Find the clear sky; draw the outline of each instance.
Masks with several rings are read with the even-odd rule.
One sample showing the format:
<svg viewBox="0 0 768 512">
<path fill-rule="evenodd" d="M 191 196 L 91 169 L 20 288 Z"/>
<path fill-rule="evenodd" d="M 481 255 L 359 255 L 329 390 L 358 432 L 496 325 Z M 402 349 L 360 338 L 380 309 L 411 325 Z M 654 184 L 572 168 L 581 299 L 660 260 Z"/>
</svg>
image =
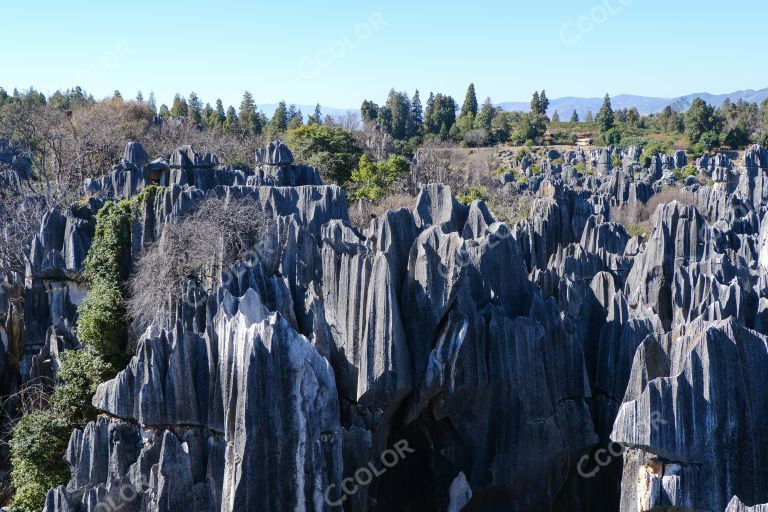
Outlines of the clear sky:
<svg viewBox="0 0 768 512">
<path fill-rule="evenodd" d="M 445 92 L 461 100 L 469 82 L 474 82 L 480 100 L 489 95 L 495 102 L 527 100 L 534 90 L 545 88 L 549 97 L 630 94 L 672 97 L 694 92 L 724 93 L 742 89 L 768 88 L 764 39 L 768 7 L 766 0 L 731 0 L 724 2 L 653 0 L 448 1 L 350 0 L 327 2 L 312 0 L 234 1 L 165 0 L 121 2 L 39 0 L 35 2 L 2 2 L 0 85 L 8 90 L 33 86 L 46 93 L 78 84 L 99 98 L 119 89 L 125 98 L 154 91 L 158 104 L 171 102 L 174 92 L 186 95 L 193 90 L 205 101 L 238 104 L 244 90 L 251 90 L 257 103 L 274 103 L 283 98 L 291 103 L 357 108 L 364 98 L 383 101 L 389 89 Z"/>
</svg>

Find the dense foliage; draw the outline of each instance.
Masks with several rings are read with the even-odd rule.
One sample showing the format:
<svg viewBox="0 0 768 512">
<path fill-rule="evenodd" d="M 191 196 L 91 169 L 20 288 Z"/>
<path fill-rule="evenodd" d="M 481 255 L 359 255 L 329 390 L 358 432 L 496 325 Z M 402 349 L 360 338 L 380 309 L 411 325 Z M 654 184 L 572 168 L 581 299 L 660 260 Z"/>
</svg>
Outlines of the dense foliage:
<svg viewBox="0 0 768 512">
<path fill-rule="evenodd" d="M 352 174 L 351 179 L 355 186 L 354 197 L 378 200 L 392 192 L 391 188 L 393 184 L 408 174 L 410 170 L 410 165 L 407 159 L 398 155 L 391 155 L 387 161 L 381 162 L 373 162 L 368 156 L 364 155 L 359 160 L 358 167 Z"/>
<path fill-rule="evenodd" d="M 69 468 L 63 458 L 68 442 L 72 427 L 67 419 L 53 410 L 32 411 L 23 416 L 15 426 L 10 444 L 15 492 L 13 507 L 14 512 L 38 512 L 42 509 L 47 490 L 66 483 L 69 476 Z"/>
<path fill-rule="evenodd" d="M 344 184 L 348 181 L 362 152 L 354 136 L 347 131 L 339 127 L 314 124 L 309 124 L 288 131 L 285 138 L 297 161 L 318 168 L 324 180 L 330 183 Z"/>
</svg>

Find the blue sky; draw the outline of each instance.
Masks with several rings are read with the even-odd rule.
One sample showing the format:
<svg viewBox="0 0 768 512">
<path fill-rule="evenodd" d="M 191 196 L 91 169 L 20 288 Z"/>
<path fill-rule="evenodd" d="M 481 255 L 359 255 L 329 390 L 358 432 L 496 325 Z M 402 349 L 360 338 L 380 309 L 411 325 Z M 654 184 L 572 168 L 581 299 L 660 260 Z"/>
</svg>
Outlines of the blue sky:
<svg viewBox="0 0 768 512">
<path fill-rule="evenodd" d="M 291 103 L 357 108 L 364 97 L 382 102 L 389 89 L 446 92 L 461 100 L 469 82 L 474 82 L 480 99 L 490 96 L 495 102 L 527 100 L 534 90 L 545 88 L 549 97 L 630 94 L 672 97 L 694 92 L 725 93 L 740 89 L 768 87 L 762 44 L 768 12 L 768 2 L 749 0 L 734 0 L 715 6 L 701 2 L 658 0 L 591 0 L 431 2 L 413 0 L 269 1 L 136 0 L 131 2 L 39 1 L 35 2 L 8 2 L 2 6 L 0 85 L 9 90 L 32 85 L 46 93 L 78 84 L 100 98 L 119 88 L 125 98 L 154 90 L 158 104 L 170 102 L 175 91 L 186 95 L 192 90 L 211 104 L 219 96 L 228 104 L 238 104 L 244 90 L 251 90 L 257 103 L 271 103 L 284 99 Z"/>
</svg>

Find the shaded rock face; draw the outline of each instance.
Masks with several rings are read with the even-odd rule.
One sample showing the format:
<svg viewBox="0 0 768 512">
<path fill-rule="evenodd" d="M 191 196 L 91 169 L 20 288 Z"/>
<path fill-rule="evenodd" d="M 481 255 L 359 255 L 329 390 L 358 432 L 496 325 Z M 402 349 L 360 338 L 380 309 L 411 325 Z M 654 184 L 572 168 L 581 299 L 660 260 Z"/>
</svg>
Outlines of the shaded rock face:
<svg viewBox="0 0 768 512">
<path fill-rule="evenodd" d="M 101 510 L 172 511 L 299 510 L 636 511 L 652 509 L 758 511 L 768 502 L 768 478 L 760 465 L 767 460 L 768 432 L 761 417 L 768 408 L 768 231 L 762 183 L 765 172 L 765 149 L 752 147 L 742 169 L 723 159 L 696 163 L 725 170 L 731 177 L 714 187 L 686 184 L 686 199 L 660 204 L 649 221 L 648 236 L 633 236 L 610 216 L 613 206 L 639 207 L 674 182 L 670 168 L 686 165 L 684 155 L 656 156 L 649 170 L 639 167 L 640 148 L 563 152 L 564 165 L 547 165 L 525 185 L 533 198 L 530 216 L 512 226 L 499 222 L 483 202 L 463 205 L 441 183 L 421 186 L 411 208 L 389 210 L 361 230 L 350 225 L 343 189 L 322 183 L 316 169 L 296 165 L 280 141 L 263 148 L 252 171 L 207 166 L 206 157 L 182 147 L 169 162 L 149 162 L 132 146 L 125 163 L 98 183 L 106 197 L 130 197 L 156 178 L 168 186 L 142 208 L 131 232 L 130 262 L 162 234 L 165 224 L 188 212 L 209 193 L 228 198 L 253 198 L 273 219 L 259 261 L 237 264 L 211 289 L 190 281 L 175 312 L 140 335 L 131 363 L 114 379 L 99 386 L 93 401 L 100 418 L 72 434 L 66 457 L 72 471 L 70 482 L 47 493 L 46 511 Z M 77 348 L 76 307 L 87 292 L 74 280 L 90 247 L 100 198 L 85 205 L 48 213 L 33 244 L 28 271 L 0 294 L 0 333 L 7 358 L 21 357 L 18 381 L 55 376 L 61 351 Z M 583 176 L 569 166 L 588 160 L 596 172 Z M 11 298 L 24 295 L 23 310 Z M 615 155 L 625 168 L 612 168 Z"/>
<path fill-rule="evenodd" d="M 621 510 L 637 510 L 636 503 L 645 503 L 649 508 L 671 506 L 700 510 L 724 510 L 728 504 L 728 496 L 736 495 L 751 503 L 764 499 L 768 492 L 768 477 L 762 466 L 768 455 L 764 440 L 768 434 L 768 427 L 763 420 L 763 413 L 768 405 L 768 392 L 764 385 L 768 362 L 768 338 L 742 327 L 732 318 L 728 320 L 710 322 L 698 321 L 689 325 L 690 333 L 677 338 L 669 334 L 657 342 L 664 358 L 641 357 L 651 351 L 650 346 L 638 354 L 632 379 L 611 436 L 615 441 L 637 448 L 625 454 L 625 479 L 646 482 L 635 490 L 628 488 L 622 497 Z"/>
</svg>

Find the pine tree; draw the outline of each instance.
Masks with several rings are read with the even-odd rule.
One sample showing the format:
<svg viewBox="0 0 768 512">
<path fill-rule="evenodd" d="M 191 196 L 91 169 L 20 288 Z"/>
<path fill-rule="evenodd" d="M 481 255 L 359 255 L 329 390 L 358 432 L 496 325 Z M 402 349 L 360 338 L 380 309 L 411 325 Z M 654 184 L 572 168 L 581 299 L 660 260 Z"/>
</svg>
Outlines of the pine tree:
<svg viewBox="0 0 768 512">
<path fill-rule="evenodd" d="M 317 103 L 314 110 L 314 113 L 308 117 L 308 125 L 318 125 L 322 123 L 322 116 L 321 107 L 319 103 Z"/>
<path fill-rule="evenodd" d="M 435 96 L 431 91 L 426 104 L 426 108 L 424 114 L 424 122 L 425 128 L 428 133 L 436 133 L 436 128 L 433 122 L 435 106 Z"/>
<path fill-rule="evenodd" d="M 545 90 L 542 90 L 539 96 L 538 107 L 538 113 L 545 115 L 548 109 L 550 103 L 546 95 Z"/>
<path fill-rule="evenodd" d="M 615 118 L 611 103 L 610 96 L 606 94 L 602 105 L 597 115 L 596 120 L 598 124 L 598 129 L 601 134 L 606 132 L 615 126 Z"/>
<path fill-rule="evenodd" d="M 272 121 L 274 121 L 276 126 L 281 133 L 287 130 L 288 123 L 290 118 L 288 109 L 284 100 L 279 102 L 278 106 L 273 116 Z"/>
<path fill-rule="evenodd" d="M 153 111 L 153 112 L 157 112 L 156 101 L 154 92 L 150 92 L 148 103 L 148 104 Z"/>
<path fill-rule="evenodd" d="M 143 95 L 141 91 L 138 91 L 136 98 L 137 101 L 141 103 L 143 103 Z"/>
<path fill-rule="evenodd" d="M 217 124 L 216 112 L 208 102 L 203 109 L 202 114 L 202 120 L 204 127 L 208 129 L 212 129 L 216 128 Z"/>
<path fill-rule="evenodd" d="M 191 119 L 196 123 L 200 123 L 202 120 L 202 102 L 194 91 L 192 91 L 189 98 L 188 103 L 188 114 Z"/>
<path fill-rule="evenodd" d="M 224 109 L 223 104 L 221 99 L 217 99 L 216 106 L 215 110 L 217 119 L 217 126 L 222 126 L 226 118 L 226 114 Z"/>
<path fill-rule="evenodd" d="M 226 116 L 223 127 L 226 132 L 231 132 L 235 130 L 238 125 L 239 121 L 234 107 L 230 105 L 226 112 Z"/>
<path fill-rule="evenodd" d="M 162 104 L 159 111 L 159 115 L 164 119 L 171 117 L 171 115 L 170 111 L 167 106 L 168 105 Z"/>
<path fill-rule="evenodd" d="M 368 125 L 370 123 L 375 122 L 378 116 L 379 106 L 375 103 L 371 101 L 364 100 L 361 106 L 360 112 L 362 121 L 363 121 L 364 125 Z"/>
<path fill-rule="evenodd" d="M 638 110 L 636 107 L 632 107 L 627 111 L 626 120 L 627 124 L 633 127 L 638 125 L 640 121 L 640 115 Z"/>
<path fill-rule="evenodd" d="M 423 108 L 420 99 L 419 91 L 416 90 L 411 101 L 411 107 L 409 129 L 409 136 L 412 137 L 420 134 L 423 122 Z"/>
<path fill-rule="evenodd" d="M 295 104 L 291 104 L 288 109 L 287 114 L 287 121 L 286 130 L 294 129 L 299 127 L 303 125 L 303 115 L 300 109 L 297 108 Z"/>
<path fill-rule="evenodd" d="M 391 115 L 389 121 L 384 128 L 388 132 L 397 140 L 404 140 L 408 135 L 408 130 L 411 113 L 411 105 L 407 93 L 403 92 L 398 92 L 392 89 L 389 94 L 385 106 L 389 111 Z"/>
<path fill-rule="evenodd" d="M 531 113 L 535 114 L 539 114 L 540 112 L 540 105 L 541 105 L 538 91 L 535 91 L 533 95 L 531 100 L 530 107 Z"/>
<path fill-rule="evenodd" d="M 119 100 L 122 101 L 122 96 L 119 90 L 116 89 L 113 94 L 113 99 Z"/>
<path fill-rule="evenodd" d="M 441 137 L 447 137 L 456 121 L 457 102 L 450 96 L 441 94 L 437 94 L 434 99 L 434 110 L 431 123 L 433 127 L 438 127 Z"/>
<path fill-rule="evenodd" d="M 257 119 L 254 101 L 252 95 L 249 91 L 245 91 L 242 98 L 237 117 L 237 123 L 243 132 L 248 133 L 256 133 Z"/>
<path fill-rule="evenodd" d="M 494 106 L 490 97 L 487 97 L 482 106 L 475 120 L 475 128 L 479 128 L 487 130 L 489 133 L 491 130 L 493 121 L 497 114 L 497 110 Z"/>
<path fill-rule="evenodd" d="M 578 114 L 576 110 L 574 110 L 570 119 L 570 122 L 575 123 L 579 122 L 579 118 Z"/>
<path fill-rule="evenodd" d="M 176 117 L 184 117 L 188 116 L 188 105 L 185 99 L 183 98 L 177 93 L 174 97 L 173 103 L 171 107 L 170 112 L 171 116 Z"/>
<path fill-rule="evenodd" d="M 553 123 L 560 122 L 559 114 L 557 110 L 555 110 L 552 116 L 551 120 Z"/>
<path fill-rule="evenodd" d="M 275 138 L 281 136 L 286 131 L 287 131 L 289 119 L 288 110 L 285 101 L 280 101 L 271 120 L 269 121 L 268 126 L 269 131 L 268 134 L 269 138 Z"/>
<path fill-rule="evenodd" d="M 585 122 L 590 123 L 592 123 L 594 120 L 592 111 L 588 111 L 587 116 L 586 114 Z"/>
<path fill-rule="evenodd" d="M 461 116 L 464 116 L 468 114 L 472 114 L 473 118 L 477 116 L 478 110 L 478 103 L 475 92 L 474 84 L 472 82 L 469 86 L 465 96 L 465 99 L 461 111 Z"/>
</svg>

